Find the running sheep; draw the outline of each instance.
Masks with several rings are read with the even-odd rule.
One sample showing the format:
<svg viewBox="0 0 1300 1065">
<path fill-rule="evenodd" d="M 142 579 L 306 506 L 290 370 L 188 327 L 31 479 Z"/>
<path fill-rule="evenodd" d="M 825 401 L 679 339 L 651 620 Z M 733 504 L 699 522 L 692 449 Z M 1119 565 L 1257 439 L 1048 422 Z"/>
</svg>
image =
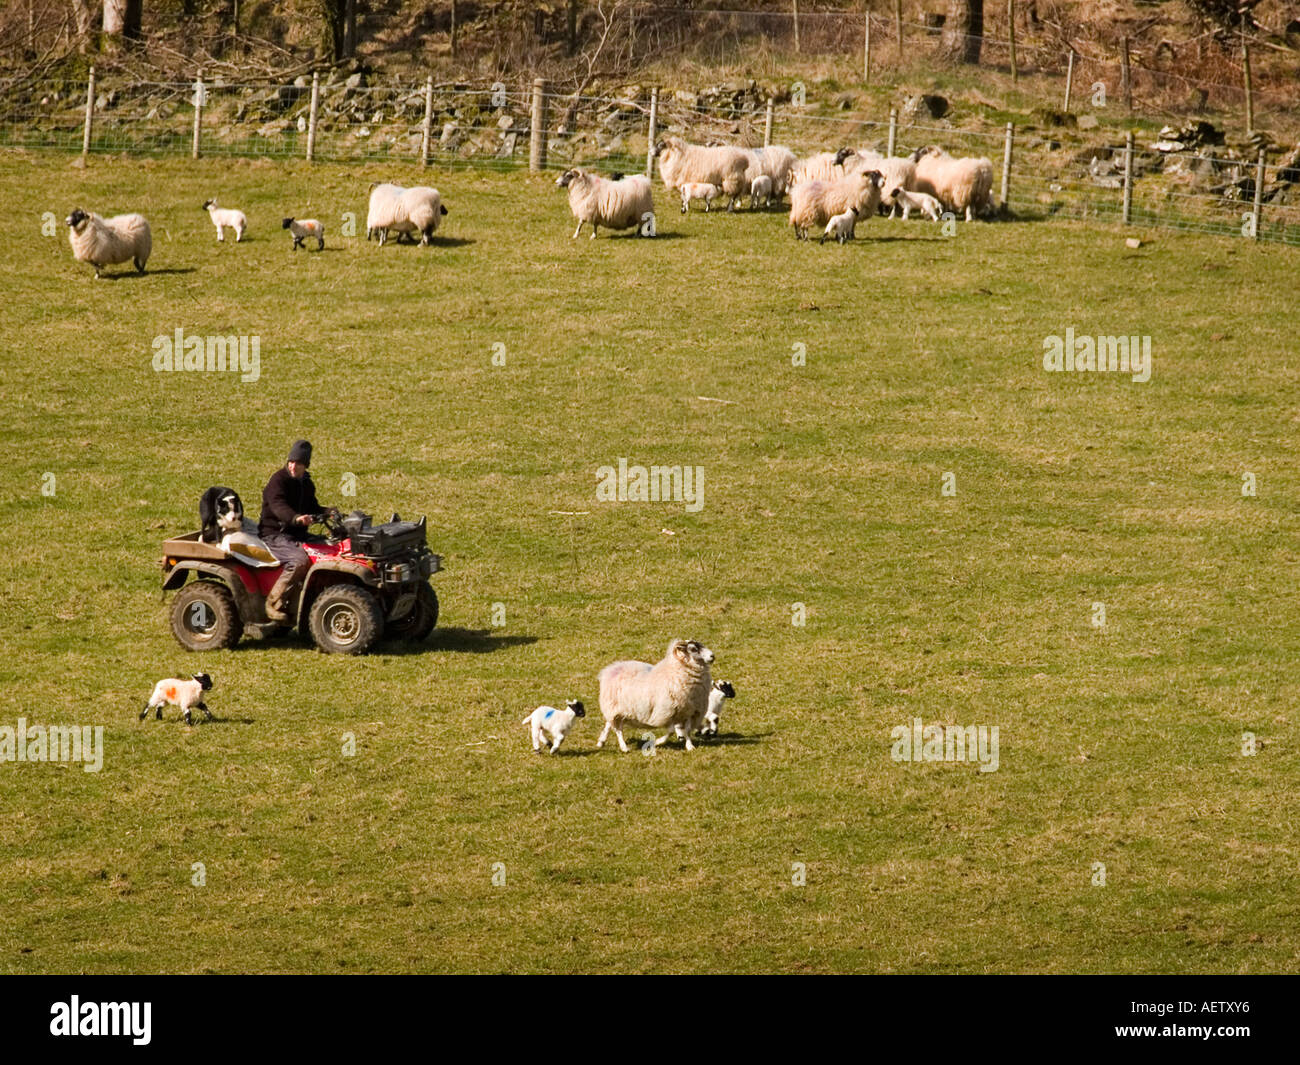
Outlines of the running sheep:
<svg viewBox="0 0 1300 1065">
<path fill-rule="evenodd" d="M 247 227 L 247 220 L 243 212 L 235 209 L 225 209 L 219 208 L 215 199 L 210 199 L 204 202 L 203 208 L 208 212 L 217 232 L 217 241 L 224 242 L 224 228 L 229 227 L 234 229 L 236 242 L 241 242 Z"/>
<path fill-rule="evenodd" d="M 293 240 L 291 251 L 297 250 L 300 246 L 305 248 L 304 242 L 307 239 L 316 239 L 319 251 L 324 249 L 324 225 L 315 219 L 299 220 L 290 217 L 283 219 L 282 228 L 290 230 Z"/>
<path fill-rule="evenodd" d="M 211 690 L 213 683 L 208 673 L 193 674 L 192 679 L 165 679 L 157 682 L 150 698 L 139 715 L 139 720 L 143 721 L 151 710 L 155 711 L 157 720 L 161 720 L 163 707 L 169 703 L 176 705 L 181 709 L 186 725 L 192 724 L 191 709 L 197 708 L 203 711 L 207 719 L 211 720 L 213 716 L 203 700 L 203 692 Z"/>
<path fill-rule="evenodd" d="M 96 280 L 101 277 L 101 270 L 104 266 L 133 262 L 138 272 L 143 273 L 152 248 L 152 238 L 149 224 L 143 216 L 135 213 L 116 216 L 106 219 L 94 213 L 77 208 L 64 220 L 69 227 L 69 239 L 75 260 L 89 263 L 94 267 Z"/>
<path fill-rule="evenodd" d="M 918 149 L 912 157 L 916 164 L 916 177 L 915 190 L 933 196 L 952 210 L 965 212 L 966 221 L 972 221 L 975 215 L 985 215 L 993 210 L 992 186 L 993 180 L 993 164 L 988 158 L 956 158 L 934 145 Z"/>
<path fill-rule="evenodd" d="M 709 147 L 690 145 L 679 137 L 671 136 L 659 141 L 655 147 L 655 155 L 658 159 L 661 178 L 669 191 L 674 194 L 686 183 L 707 183 L 717 185 L 729 198 L 728 211 L 734 210 L 738 201 L 751 187 L 747 177 L 753 159 L 745 149 L 728 146 Z"/>
<path fill-rule="evenodd" d="M 710 666 L 714 659 L 713 652 L 695 640 L 672 639 L 664 658 L 654 665 L 639 661 L 617 661 L 599 672 L 600 707 L 605 724 L 597 743 L 598 748 L 603 746 L 611 729 L 615 731 L 621 752 L 628 751 L 622 728 L 632 723 L 652 728 L 666 728 L 670 731 L 655 741 L 655 747 L 661 746 L 674 734 L 683 738 L 686 752 L 694 749 L 688 726 L 707 714 L 711 683 Z"/>
<path fill-rule="evenodd" d="M 802 240 L 807 239 L 810 229 L 823 227 L 833 217 L 847 212 L 851 207 L 856 209 L 857 218 L 871 218 L 879 205 L 882 177 L 878 170 L 870 170 L 856 174 L 844 176 L 833 182 L 813 181 L 796 184 L 791 194 L 791 210 L 788 224 L 795 229 L 796 237 Z"/>
<path fill-rule="evenodd" d="M 640 225 L 647 214 L 653 215 L 653 198 L 651 180 L 644 175 L 632 175 L 614 181 L 574 167 L 564 172 L 555 182 L 558 187 L 567 188 L 570 208 L 578 223 L 572 236 L 576 238 L 584 224 L 592 224 L 591 238 L 595 240 L 600 226 L 615 230 L 622 230 Z"/>
</svg>

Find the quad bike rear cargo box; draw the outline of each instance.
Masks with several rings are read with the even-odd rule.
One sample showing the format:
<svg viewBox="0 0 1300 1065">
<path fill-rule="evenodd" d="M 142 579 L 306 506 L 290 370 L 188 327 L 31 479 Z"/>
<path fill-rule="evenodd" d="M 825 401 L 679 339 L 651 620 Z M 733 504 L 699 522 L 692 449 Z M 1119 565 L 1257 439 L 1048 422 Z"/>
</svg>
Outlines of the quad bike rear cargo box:
<svg viewBox="0 0 1300 1065">
<path fill-rule="evenodd" d="M 197 531 L 176 537 L 164 541 L 163 546 L 164 555 L 170 559 L 186 559 L 224 561 L 229 557 L 219 544 L 204 542 L 201 538 L 201 533 Z"/>
</svg>

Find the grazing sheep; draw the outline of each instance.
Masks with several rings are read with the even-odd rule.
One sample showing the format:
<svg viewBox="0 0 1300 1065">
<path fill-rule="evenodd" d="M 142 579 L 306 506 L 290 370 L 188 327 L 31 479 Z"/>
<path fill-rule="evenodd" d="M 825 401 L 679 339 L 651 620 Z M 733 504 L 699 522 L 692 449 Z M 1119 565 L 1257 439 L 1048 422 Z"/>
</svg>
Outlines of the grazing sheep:
<svg viewBox="0 0 1300 1065">
<path fill-rule="evenodd" d="M 695 732 L 707 737 L 716 736 L 720 720 L 720 711 L 724 701 L 735 697 L 736 693 L 732 684 L 727 681 L 714 681 L 710 690 L 706 712 L 702 718 L 696 718 L 692 723 L 690 731 Z"/>
<path fill-rule="evenodd" d="M 727 146 L 707 147 L 690 145 L 680 138 L 673 136 L 659 141 L 655 147 L 655 154 L 658 159 L 660 175 L 667 189 L 674 193 L 688 182 L 716 184 L 730 199 L 727 210 L 734 210 L 739 199 L 750 186 L 746 177 L 753 159 L 745 149 Z"/>
<path fill-rule="evenodd" d="M 914 190 L 933 196 L 954 211 L 965 211 L 966 221 L 972 221 L 975 215 L 993 211 L 992 185 L 993 181 L 993 164 L 988 158 L 957 158 L 934 146 L 919 148 L 912 157 L 916 164 L 916 181 Z"/>
<path fill-rule="evenodd" d="M 574 167 L 564 172 L 555 182 L 558 187 L 567 188 L 570 208 L 578 223 L 572 237 L 577 238 L 583 225 L 589 222 L 592 226 L 591 238 L 595 239 L 600 225 L 616 231 L 638 226 L 646 213 L 653 213 L 653 198 L 651 180 L 644 175 L 633 175 L 614 181 Z"/>
<path fill-rule="evenodd" d="M 161 720 L 163 707 L 170 703 L 178 706 L 181 710 L 187 725 L 192 724 L 191 709 L 196 707 L 204 712 L 206 719 L 211 720 L 213 716 L 204 702 L 202 693 L 212 689 L 212 680 L 207 673 L 194 674 L 192 680 L 174 679 L 160 680 L 156 685 L 148 702 L 139 715 L 139 720 L 143 721 L 151 709 L 156 711 L 156 720 Z"/>
<path fill-rule="evenodd" d="M 891 189 L 897 186 L 912 192 L 916 187 L 916 163 L 909 157 L 882 157 L 872 149 L 863 149 L 855 150 L 843 147 L 836 155 L 842 166 L 845 174 L 854 173 L 861 170 L 874 169 L 881 171 L 884 189 Z M 890 216 L 893 217 L 893 208 L 887 196 L 882 198 L 881 212 L 887 204 L 891 207 Z"/>
<path fill-rule="evenodd" d="M 389 231 L 395 232 L 399 239 L 403 236 L 413 237 L 416 232 L 421 234 L 420 245 L 429 246 L 442 218 L 449 213 L 436 189 L 420 186 L 409 188 L 388 184 L 372 185 L 367 222 L 368 239 L 376 234 L 382 247 L 386 242 Z"/>
<path fill-rule="evenodd" d="M 394 184 L 377 182 L 370 185 L 367 224 L 367 241 L 379 238 L 382 246 L 386 239 L 389 221 L 396 216 L 398 209 L 398 202 L 405 188 Z"/>
<path fill-rule="evenodd" d="M 851 207 L 856 208 L 858 218 L 868 218 L 874 215 L 879 202 L 882 178 L 879 171 L 872 170 L 845 176 L 833 182 L 813 181 L 796 184 L 791 195 L 791 210 L 788 224 L 794 228 L 798 239 L 807 239 L 809 229 L 823 227 L 833 217 L 844 213 Z"/>
<path fill-rule="evenodd" d="M 753 180 L 750 190 L 750 208 L 753 209 L 761 198 L 764 206 L 768 206 L 774 198 L 773 187 L 773 179 L 767 175 L 760 175 Z"/>
<path fill-rule="evenodd" d="M 563 710 L 544 705 L 537 708 L 520 723 L 531 726 L 532 743 L 534 752 L 539 752 L 542 740 L 548 736 L 553 741 L 549 752 L 554 755 L 577 719 L 585 716 L 585 709 L 582 701 L 569 699 Z"/>
<path fill-rule="evenodd" d="M 890 190 L 886 199 L 897 207 L 901 207 L 903 220 L 908 220 L 911 210 L 917 210 L 925 217 L 933 221 L 938 221 L 942 210 L 942 204 L 934 197 L 925 193 L 908 191 L 899 187 Z"/>
<path fill-rule="evenodd" d="M 291 251 L 295 250 L 300 247 L 305 247 L 304 243 L 305 239 L 316 239 L 319 251 L 324 249 L 324 227 L 322 223 L 316 220 L 297 220 L 293 218 L 285 218 L 282 223 L 282 228 L 290 230 L 293 240 Z"/>
<path fill-rule="evenodd" d="M 596 745 L 602 748 L 611 729 L 616 733 L 621 752 L 628 750 L 622 731 L 624 724 L 637 724 L 652 728 L 667 728 L 672 730 L 654 742 L 659 747 L 674 733 L 684 739 L 686 752 L 694 749 L 686 725 L 707 713 L 709 691 L 711 687 L 710 665 L 714 659 L 713 652 L 696 641 L 673 639 L 664 658 L 654 665 L 639 661 L 618 661 L 601 670 L 598 677 L 600 688 L 600 708 L 606 723 Z"/>
<path fill-rule="evenodd" d="M 819 243 L 823 245 L 828 237 L 835 238 L 840 245 L 853 238 L 858 217 L 857 207 L 850 206 L 847 211 L 833 216 L 828 222 Z"/>
<path fill-rule="evenodd" d="M 706 183 L 686 183 L 681 188 L 682 201 L 681 212 L 688 213 L 689 203 L 693 200 L 704 200 L 706 213 L 709 212 L 712 200 L 722 192 L 717 185 Z"/>
<path fill-rule="evenodd" d="M 791 174 L 798 161 L 794 153 L 784 146 L 772 145 L 763 148 L 745 150 L 751 161 L 746 173 L 747 186 L 751 191 L 751 208 L 753 207 L 752 190 L 754 181 L 761 177 L 771 178 L 772 194 L 778 196 L 783 195 L 789 185 Z"/>
<path fill-rule="evenodd" d="M 236 209 L 223 209 L 219 208 L 215 199 L 209 199 L 203 204 L 203 209 L 207 210 L 216 229 L 218 242 L 224 241 L 224 227 L 230 227 L 235 230 L 236 242 L 241 242 L 247 227 L 246 217 L 243 212 Z"/>
<path fill-rule="evenodd" d="M 135 213 L 116 216 L 106 219 L 94 213 L 77 208 L 64 220 L 69 227 L 69 239 L 76 261 L 89 262 L 94 267 L 97 280 L 101 275 L 101 267 L 132 261 L 139 272 L 143 273 L 152 248 L 152 238 L 149 224 L 143 216 Z"/>
<path fill-rule="evenodd" d="M 789 188 L 812 181 L 831 182 L 843 176 L 843 170 L 837 159 L 837 153 L 822 152 L 795 163 L 789 178 Z"/>
</svg>

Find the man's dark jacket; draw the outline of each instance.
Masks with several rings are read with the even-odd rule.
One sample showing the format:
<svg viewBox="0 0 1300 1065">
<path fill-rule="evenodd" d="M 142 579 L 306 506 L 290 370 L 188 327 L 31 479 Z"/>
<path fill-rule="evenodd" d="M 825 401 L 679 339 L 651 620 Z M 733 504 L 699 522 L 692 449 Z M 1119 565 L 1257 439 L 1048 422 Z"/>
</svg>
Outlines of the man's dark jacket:
<svg viewBox="0 0 1300 1065">
<path fill-rule="evenodd" d="M 295 517 L 305 514 L 315 515 L 322 512 L 310 474 L 305 473 L 301 480 L 294 479 L 286 468 L 280 468 L 270 479 L 263 492 L 261 513 L 258 527 L 259 535 L 264 537 L 270 533 L 279 533 L 300 541 L 308 537 L 308 528 L 294 522 Z"/>
</svg>

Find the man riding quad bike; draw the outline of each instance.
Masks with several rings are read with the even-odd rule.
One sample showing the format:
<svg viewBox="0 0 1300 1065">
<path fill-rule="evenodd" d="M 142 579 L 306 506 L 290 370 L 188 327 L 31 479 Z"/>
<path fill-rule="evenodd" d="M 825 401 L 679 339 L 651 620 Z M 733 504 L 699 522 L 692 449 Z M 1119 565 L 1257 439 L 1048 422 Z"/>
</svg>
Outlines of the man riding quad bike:
<svg viewBox="0 0 1300 1065">
<path fill-rule="evenodd" d="M 335 509 L 296 517 L 304 535 L 312 524 L 324 524 L 328 534 L 324 539 L 295 539 L 291 547 L 302 555 L 292 574 L 249 523 L 242 523 L 242 508 L 233 492 L 223 490 L 233 501 L 220 543 L 208 529 L 164 541 L 163 589 L 179 591 L 172 604 L 170 627 L 182 646 L 195 651 L 234 647 L 245 632 L 262 637 L 294 627 L 310 635 L 320 650 L 333 653 L 364 654 L 385 634 L 413 641 L 425 640 L 437 624 L 439 605 L 428 578 L 441 569 L 440 558 L 427 548 L 426 521 L 404 522 L 395 513 L 387 523 L 373 525 L 369 516 L 357 510 L 343 518 Z M 278 611 L 268 611 L 269 600 L 278 593 Z"/>
</svg>

